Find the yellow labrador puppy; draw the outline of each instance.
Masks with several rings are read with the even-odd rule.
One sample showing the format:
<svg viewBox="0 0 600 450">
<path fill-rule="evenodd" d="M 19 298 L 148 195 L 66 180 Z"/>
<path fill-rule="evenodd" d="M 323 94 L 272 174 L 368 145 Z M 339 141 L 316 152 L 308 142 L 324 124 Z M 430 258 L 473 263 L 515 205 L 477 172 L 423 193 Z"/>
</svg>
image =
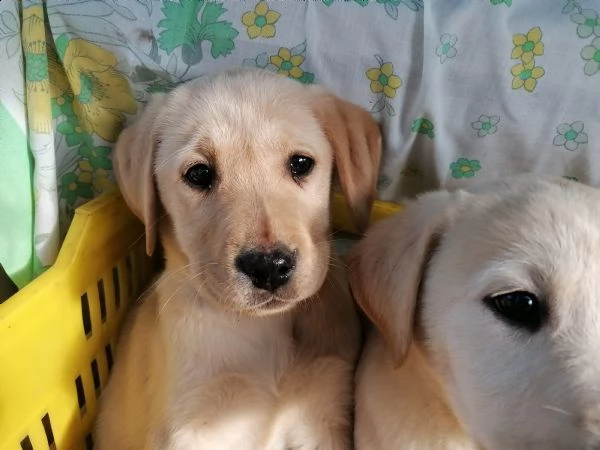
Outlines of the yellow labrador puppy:
<svg viewBox="0 0 600 450">
<path fill-rule="evenodd" d="M 351 444 L 353 373 L 359 348 L 359 323 L 347 285 L 335 272 L 330 245 L 329 212 L 331 178 L 334 166 L 358 228 L 367 225 L 374 195 L 381 150 L 380 129 L 367 112 L 315 86 L 308 87 L 281 76 L 254 69 L 230 71 L 190 82 L 150 102 L 137 123 L 123 131 L 114 153 L 115 172 L 125 200 L 146 226 L 147 250 L 152 253 L 159 235 L 165 250 L 166 269 L 133 316 L 118 349 L 114 373 L 104 394 L 96 432 L 99 450 L 162 449 L 347 449 Z"/>
<path fill-rule="evenodd" d="M 600 191 L 574 182 L 529 175 L 481 185 L 470 192 L 435 192 L 424 195 L 397 216 L 377 224 L 353 250 L 349 259 L 352 291 L 360 305 L 377 328 L 370 333 L 357 373 L 355 441 L 358 450 L 444 449 L 529 450 L 600 450 Z"/>
</svg>

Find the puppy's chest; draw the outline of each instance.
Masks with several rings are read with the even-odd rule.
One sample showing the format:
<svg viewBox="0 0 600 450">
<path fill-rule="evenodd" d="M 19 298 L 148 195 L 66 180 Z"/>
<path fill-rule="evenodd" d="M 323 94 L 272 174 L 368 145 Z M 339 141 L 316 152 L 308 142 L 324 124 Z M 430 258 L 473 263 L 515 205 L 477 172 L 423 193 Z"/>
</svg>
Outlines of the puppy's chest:
<svg viewBox="0 0 600 450">
<path fill-rule="evenodd" d="M 172 348 L 172 355 L 175 359 L 177 378 L 196 384 L 215 378 L 231 375 L 246 377 L 269 384 L 275 383 L 294 357 L 295 347 L 292 334 L 291 320 L 284 317 L 266 318 L 262 320 L 241 318 L 237 320 L 209 317 L 188 325 L 187 329 L 180 326 L 177 331 L 176 348 Z"/>
</svg>

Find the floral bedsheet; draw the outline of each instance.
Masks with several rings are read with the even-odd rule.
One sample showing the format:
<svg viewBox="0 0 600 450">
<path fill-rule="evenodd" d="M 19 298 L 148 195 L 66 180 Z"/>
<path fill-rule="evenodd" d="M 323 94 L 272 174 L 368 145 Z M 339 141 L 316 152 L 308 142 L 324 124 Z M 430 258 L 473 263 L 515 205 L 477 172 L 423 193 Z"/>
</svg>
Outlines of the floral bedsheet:
<svg viewBox="0 0 600 450">
<path fill-rule="evenodd" d="M 251 66 L 273 71 L 303 83 L 322 83 L 337 94 L 369 109 L 382 125 L 385 149 L 378 186 L 378 198 L 397 201 L 440 186 L 454 189 L 479 179 L 532 171 L 559 175 L 595 185 L 600 184 L 600 95 L 600 0 L 259 0 L 46 0 L 0 1 L 0 235 L 0 261 L 20 287 L 53 263 L 76 206 L 114 187 L 111 158 L 112 147 L 124 125 L 135 118 L 152 93 L 167 91 L 180 82 L 228 67 Z"/>
</svg>

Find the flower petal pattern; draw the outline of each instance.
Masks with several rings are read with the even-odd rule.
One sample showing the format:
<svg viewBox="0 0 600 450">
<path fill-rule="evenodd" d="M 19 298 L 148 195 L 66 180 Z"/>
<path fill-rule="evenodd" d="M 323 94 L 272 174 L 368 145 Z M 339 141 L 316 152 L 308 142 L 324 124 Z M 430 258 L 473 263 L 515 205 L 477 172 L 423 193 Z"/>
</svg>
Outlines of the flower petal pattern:
<svg viewBox="0 0 600 450">
<path fill-rule="evenodd" d="M 544 54 L 544 45 L 542 41 L 542 32 L 541 27 L 537 26 L 530 29 L 526 34 L 522 33 L 515 33 L 512 37 L 513 48 L 511 52 L 511 59 L 520 59 L 521 62 L 516 64 L 511 67 L 511 73 L 513 77 L 511 84 L 511 88 L 515 90 L 523 88 L 527 92 L 533 92 L 537 86 L 539 78 L 543 77 L 545 73 L 544 69 L 536 64 L 535 58 Z"/>
</svg>

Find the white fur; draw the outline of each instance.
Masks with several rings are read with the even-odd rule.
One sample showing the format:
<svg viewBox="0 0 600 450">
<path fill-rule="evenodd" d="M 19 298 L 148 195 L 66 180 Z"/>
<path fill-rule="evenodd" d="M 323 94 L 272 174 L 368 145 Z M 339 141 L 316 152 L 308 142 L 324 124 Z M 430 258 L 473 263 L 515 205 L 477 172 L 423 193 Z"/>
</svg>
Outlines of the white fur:
<svg viewBox="0 0 600 450">
<path fill-rule="evenodd" d="M 355 275 L 351 281 L 356 298 L 380 330 L 371 330 L 357 374 L 355 440 L 358 449 L 383 449 L 590 450 L 600 448 L 600 191 L 577 183 L 529 175 L 478 185 L 470 192 L 436 192 L 421 197 L 398 216 L 378 224 L 357 247 L 350 263 Z M 488 295 L 513 290 L 528 290 L 549 304 L 550 320 L 536 333 L 515 329 L 494 315 L 481 301 Z M 407 323 L 399 311 L 408 312 L 410 318 Z"/>
</svg>

